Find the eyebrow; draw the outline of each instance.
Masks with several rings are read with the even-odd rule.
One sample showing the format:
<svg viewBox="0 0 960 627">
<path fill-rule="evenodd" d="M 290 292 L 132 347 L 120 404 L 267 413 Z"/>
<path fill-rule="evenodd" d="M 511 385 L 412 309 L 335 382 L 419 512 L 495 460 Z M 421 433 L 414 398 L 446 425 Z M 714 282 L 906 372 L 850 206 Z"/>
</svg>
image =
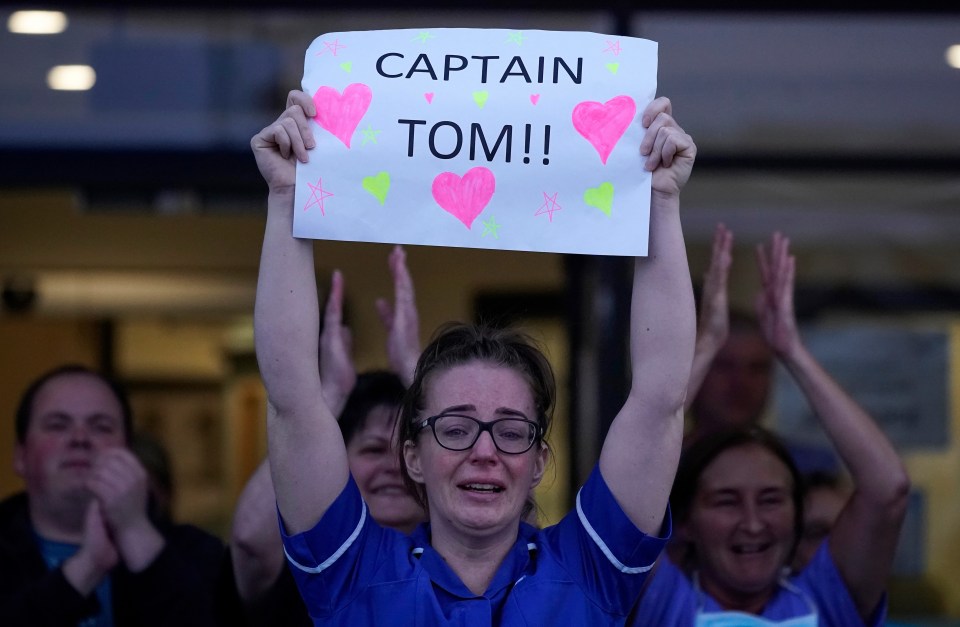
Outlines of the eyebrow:
<svg viewBox="0 0 960 627">
<path fill-rule="evenodd" d="M 469 404 L 451 406 L 442 410 L 438 415 L 443 415 L 460 412 L 477 412 L 476 406 Z M 520 417 L 524 419 L 529 419 L 524 412 L 506 407 L 500 407 L 495 410 L 494 414 L 509 417 Z"/>
<path fill-rule="evenodd" d="M 703 490 L 707 496 L 715 496 L 732 495 L 737 496 L 742 493 L 742 489 L 731 487 L 720 487 L 716 488 Z M 781 486 L 767 486 L 759 489 L 758 493 L 761 495 L 767 495 L 772 493 L 781 494 L 786 494 L 790 491 L 786 488 Z"/>
<path fill-rule="evenodd" d="M 711 497 L 722 496 L 738 496 L 742 493 L 740 490 L 733 488 L 719 488 L 715 489 L 708 489 L 704 491 L 705 496 Z"/>
<path fill-rule="evenodd" d="M 81 422 L 107 420 L 107 421 L 120 423 L 123 420 L 108 413 L 98 412 L 83 416 L 76 417 L 68 412 L 60 410 L 53 410 L 37 416 L 37 420 L 72 420 L 75 418 Z"/>
</svg>

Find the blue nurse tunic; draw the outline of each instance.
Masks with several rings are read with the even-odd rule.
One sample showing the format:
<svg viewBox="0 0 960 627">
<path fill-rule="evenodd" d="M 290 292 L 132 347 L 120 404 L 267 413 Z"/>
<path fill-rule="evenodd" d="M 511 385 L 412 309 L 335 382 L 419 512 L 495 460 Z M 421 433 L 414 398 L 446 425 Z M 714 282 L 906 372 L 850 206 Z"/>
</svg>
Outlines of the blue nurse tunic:
<svg viewBox="0 0 960 627">
<path fill-rule="evenodd" d="M 541 530 L 521 522 L 517 539 L 483 595 L 474 595 L 430 545 L 430 525 L 422 524 L 410 537 L 374 523 L 352 478 L 315 527 L 290 537 L 281 526 L 285 553 L 315 625 L 470 625 L 623 625 L 671 531 L 668 511 L 659 537 L 648 536 L 637 529 L 623 512 L 596 467 L 577 496 L 577 506 L 556 525 Z"/>
</svg>

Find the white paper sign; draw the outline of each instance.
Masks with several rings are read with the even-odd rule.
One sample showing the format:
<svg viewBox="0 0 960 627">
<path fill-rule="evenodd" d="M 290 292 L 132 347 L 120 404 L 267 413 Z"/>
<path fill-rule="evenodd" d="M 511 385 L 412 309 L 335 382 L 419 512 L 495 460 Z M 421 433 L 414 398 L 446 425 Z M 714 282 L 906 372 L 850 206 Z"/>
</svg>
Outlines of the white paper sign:
<svg viewBox="0 0 960 627">
<path fill-rule="evenodd" d="M 657 44 L 648 40 L 588 33 L 478 29 L 433 29 L 345 32 L 320 35 L 307 50 L 302 87 L 318 107 L 314 130 L 317 146 L 306 165 L 298 163 L 294 236 L 306 238 L 572 253 L 639 256 L 647 253 L 651 174 L 643 172 L 639 146 L 643 133 L 640 114 L 656 93 Z"/>
</svg>

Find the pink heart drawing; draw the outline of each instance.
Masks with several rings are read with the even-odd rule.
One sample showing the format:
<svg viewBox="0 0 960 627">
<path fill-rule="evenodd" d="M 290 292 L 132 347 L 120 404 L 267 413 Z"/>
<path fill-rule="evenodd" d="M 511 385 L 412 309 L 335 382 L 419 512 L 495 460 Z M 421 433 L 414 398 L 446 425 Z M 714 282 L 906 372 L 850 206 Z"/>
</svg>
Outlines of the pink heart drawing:
<svg viewBox="0 0 960 627">
<path fill-rule="evenodd" d="M 540 94 L 531 94 L 530 96 L 530 100 L 533 105 L 537 105 L 538 102 L 540 98 Z"/>
<path fill-rule="evenodd" d="M 434 97 L 434 93 L 432 92 L 428 92 L 424 94 L 425 99 L 427 100 L 428 104 L 432 104 L 433 99 Z"/>
<path fill-rule="evenodd" d="M 597 151 L 603 164 L 606 164 L 608 157 L 636 115 L 636 104 L 631 97 L 623 95 L 612 98 L 605 103 L 590 101 L 580 102 L 573 110 L 572 119 L 575 128 Z"/>
<path fill-rule="evenodd" d="M 372 99 L 372 93 L 369 87 L 360 83 L 352 83 L 345 88 L 342 95 L 334 88 L 322 86 L 314 94 L 313 99 L 317 112 L 315 120 L 321 127 L 327 130 L 336 137 L 349 149 L 353 133 L 368 109 Z"/>
<path fill-rule="evenodd" d="M 495 191 L 495 176 L 490 170 L 484 167 L 474 167 L 466 172 L 462 178 L 452 172 L 445 172 L 438 175 L 434 180 L 432 186 L 432 193 L 435 200 L 443 209 L 458 219 L 469 229 L 475 219 L 486 207 Z"/>
</svg>

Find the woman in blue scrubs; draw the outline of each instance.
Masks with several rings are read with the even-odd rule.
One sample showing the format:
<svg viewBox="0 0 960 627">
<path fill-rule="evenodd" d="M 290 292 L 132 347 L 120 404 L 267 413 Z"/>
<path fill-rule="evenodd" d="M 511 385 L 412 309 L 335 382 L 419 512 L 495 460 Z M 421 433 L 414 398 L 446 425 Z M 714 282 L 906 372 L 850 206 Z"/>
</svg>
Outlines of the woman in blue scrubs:
<svg viewBox="0 0 960 627">
<path fill-rule="evenodd" d="M 787 572 L 802 533 L 803 505 L 801 478 L 790 453 L 775 436 L 756 426 L 702 436 L 685 451 L 670 500 L 676 519 L 678 551 L 670 550 L 675 562 L 663 558 L 637 610 L 635 625 L 691 626 L 730 625 L 850 626 L 883 624 L 886 610 L 885 589 L 907 503 L 910 479 L 889 440 L 860 406 L 828 375 L 803 344 L 795 320 L 793 302 L 795 264 L 787 238 L 775 232 L 768 247 L 757 248 L 763 289 L 757 305 L 761 328 L 774 353 L 800 387 L 849 472 L 855 488 L 826 539 L 803 569 L 794 573 Z"/>
<path fill-rule="evenodd" d="M 672 118 L 669 99 L 655 99 L 641 114 L 644 133 L 636 166 L 652 173 L 649 257 L 636 259 L 631 316 L 631 390 L 610 428 L 596 468 L 577 496 L 576 508 L 555 526 L 540 531 L 520 521 L 529 493 L 542 477 L 549 451 L 544 440 L 554 402 L 553 374 L 540 351 L 518 333 L 457 324 L 442 329 L 423 352 L 400 418 L 404 472 L 427 507 L 429 521 L 408 536 L 375 524 L 349 472 L 343 438 L 325 399 L 316 366 L 318 313 L 312 241 L 291 237 L 296 161 L 306 162 L 314 145 L 313 102 L 305 93 L 291 92 L 285 112 L 250 141 L 261 172 L 269 186 L 268 209 L 255 312 L 256 352 L 269 398 L 269 453 L 287 558 L 315 624 L 438 625 L 623 624 L 670 532 L 666 508 L 682 442 L 684 399 L 695 337 L 695 312 L 679 214 L 679 192 L 689 177 L 697 147 Z"/>
</svg>

